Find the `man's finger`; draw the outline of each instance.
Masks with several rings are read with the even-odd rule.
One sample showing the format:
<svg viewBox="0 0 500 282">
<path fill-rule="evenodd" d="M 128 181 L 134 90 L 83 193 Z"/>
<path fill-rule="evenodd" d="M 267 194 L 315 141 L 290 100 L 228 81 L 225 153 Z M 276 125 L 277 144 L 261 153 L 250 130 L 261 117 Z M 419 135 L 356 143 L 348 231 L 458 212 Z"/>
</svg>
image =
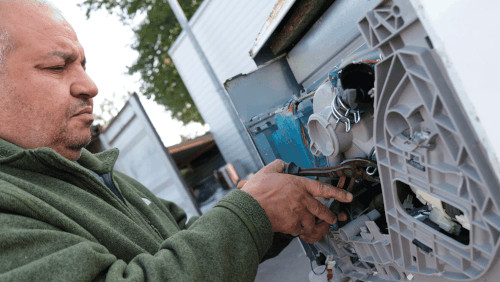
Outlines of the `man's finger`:
<svg viewBox="0 0 500 282">
<path fill-rule="evenodd" d="M 264 167 L 258 172 L 267 173 L 280 173 L 284 171 L 286 164 L 283 160 L 279 159 L 277 159 L 275 160 Z"/>
<path fill-rule="evenodd" d="M 341 202 L 352 202 L 353 196 L 351 193 L 331 185 L 317 181 L 302 177 L 300 177 L 308 192 L 314 197 L 332 198 L 337 200 Z"/>
<path fill-rule="evenodd" d="M 305 235 L 301 235 L 299 236 L 302 240 L 306 241 L 306 242 L 311 244 L 316 242 L 320 240 L 315 237 Z"/>
<path fill-rule="evenodd" d="M 302 228 L 305 230 L 313 230 L 316 224 L 316 222 L 315 218 L 311 213 L 310 215 L 306 215 L 302 217 L 301 222 Z"/>
<path fill-rule="evenodd" d="M 244 185 L 249 181 L 246 180 L 240 180 L 242 181 L 238 182 L 237 187 L 237 189 L 242 189 Z"/>
<path fill-rule="evenodd" d="M 300 235 L 300 238 L 307 242 L 312 243 L 316 242 L 320 240 L 328 233 L 329 227 L 330 226 L 327 222 L 323 222 L 323 223 L 316 225 L 313 230 L 311 230 L 307 231 Z"/>
<path fill-rule="evenodd" d="M 306 207 L 309 212 L 313 215 L 319 219 L 324 221 L 330 224 L 334 224 L 337 220 L 336 216 L 330 211 L 327 207 L 317 200 L 311 197 L 312 198 L 306 199 Z"/>
<path fill-rule="evenodd" d="M 304 229 L 302 227 L 300 223 L 297 223 L 294 228 L 294 229 L 290 234 L 294 236 L 298 236 L 304 233 Z"/>
<path fill-rule="evenodd" d="M 337 216 L 337 217 L 339 221 L 344 221 L 348 220 L 348 217 L 346 213 L 342 212 L 340 212 Z"/>
</svg>

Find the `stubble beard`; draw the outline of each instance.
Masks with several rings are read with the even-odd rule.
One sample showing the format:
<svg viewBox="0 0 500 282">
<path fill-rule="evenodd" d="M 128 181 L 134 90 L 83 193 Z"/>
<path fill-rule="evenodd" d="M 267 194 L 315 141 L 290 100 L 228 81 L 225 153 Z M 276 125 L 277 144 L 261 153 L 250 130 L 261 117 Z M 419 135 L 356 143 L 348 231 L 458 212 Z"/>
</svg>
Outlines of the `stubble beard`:
<svg viewBox="0 0 500 282">
<path fill-rule="evenodd" d="M 86 146 L 91 142 L 91 132 L 90 128 L 93 122 L 93 120 L 90 121 L 86 123 L 86 127 L 88 131 L 88 135 L 87 136 L 83 136 L 73 132 L 73 133 L 69 130 L 68 126 L 63 127 L 61 133 L 62 134 L 58 135 L 64 138 L 60 141 L 65 145 L 66 148 L 73 150 L 80 150 Z"/>
<path fill-rule="evenodd" d="M 90 128 L 94 120 L 89 120 L 85 126 L 88 131 L 88 135 L 84 136 L 79 134 L 81 132 L 71 132 L 69 128 L 69 124 L 61 128 L 61 130 L 58 135 L 57 142 L 60 142 L 65 148 L 75 152 L 78 151 L 81 153 L 82 149 L 88 145 L 91 141 L 91 132 Z M 70 107 L 67 112 L 68 123 L 74 113 L 78 111 L 81 107 L 90 105 L 90 101 L 83 101 L 77 105 L 75 105 Z"/>
<path fill-rule="evenodd" d="M 90 128 L 91 122 L 88 129 L 88 137 L 75 134 L 70 132 L 65 126 L 58 135 L 57 141 L 55 139 L 55 143 L 61 144 L 65 149 L 73 152 L 78 153 L 75 160 L 77 160 L 81 157 L 82 149 L 89 144 L 91 140 Z"/>
<path fill-rule="evenodd" d="M 75 138 L 67 138 L 65 141 L 66 148 L 70 149 L 75 151 L 80 150 L 87 146 L 91 141 L 91 137 L 79 140 L 78 141 L 77 137 L 73 137 Z M 90 134 L 90 124 L 89 126 L 89 136 Z"/>
<path fill-rule="evenodd" d="M 66 113 L 66 120 L 57 119 L 53 117 L 45 120 L 44 123 L 55 125 L 57 124 L 61 125 L 56 134 L 49 134 L 55 132 L 41 124 L 24 129 L 31 131 L 24 140 L 30 140 L 29 143 L 22 144 L 11 141 L 18 145 L 29 148 L 48 147 L 52 148 L 64 156 L 66 151 L 78 152 L 78 158 L 80 157 L 82 149 L 91 142 L 91 132 L 90 128 L 94 120 L 89 121 L 83 126 L 88 129 L 86 135 L 81 127 L 79 130 L 74 131 L 70 129 L 70 121 L 72 117 L 81 107 L 90 105 L 90 101 L 83 101 L 69 107 Z M 15 89 L 13 85 L 8 82 L 0 71 L 0 93 L 3 92 L 0 96 L 0 103 L 8 107 L 12 107 L 16 106 L 22 110 L 15 114 L 22 115 L 31 116 L 33 112 L 39 112 L 42 117 L 46 112 L 41 113 L 30 105 L 15 101 L 20 104 L 5 103 L 2 99 L 15 94 Z"/>
</svg>

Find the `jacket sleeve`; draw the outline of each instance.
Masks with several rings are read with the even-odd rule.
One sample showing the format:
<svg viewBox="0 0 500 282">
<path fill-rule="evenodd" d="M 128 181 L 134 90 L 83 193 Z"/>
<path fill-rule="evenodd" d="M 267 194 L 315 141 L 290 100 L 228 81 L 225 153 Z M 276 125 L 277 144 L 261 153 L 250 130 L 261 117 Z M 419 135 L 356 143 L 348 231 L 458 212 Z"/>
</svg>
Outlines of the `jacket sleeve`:
<svg viewBox="0 0 500 282">
<path fill-rule="evenodd" d="M 194 216 L 188 219 L 186 214 L 184 210 L 174 203 L 163 199 L 159 199 L 163 204 L 165 207 L 171 214 L 178 225 L 180 229 L 187 229 L 200 217 L 198 216 Z"/>
<path fill-rule="evenodd" d="M 268 250 L 262 259 L 261 262 L 265 261 L 265 260 L 273 258 L 280 254 L 282 250 L 286 248 L 295 237 L 291 235 L 277 232 L 273 234 L 273 238 L 271 247 Z"/>
<path fill-rule="evenodd" d="M 276 232 L 273 235 L 272 243 L 270 247 L 263 257 L 261 262 L 275 257 L 285 248 L 286 248 L 295 237 L 290 235 Z M 187 220 L 187 216 L 183 209 L 178 206 L 174 203 L 166 200 L 160 199 L 166 207 L 170 212 L 181 229 L 187 229 L 200 217 L 194 216 Z"/>
<path fill-rule="evenodd" d="M 242 191 L 234 191 L 221 200 L 211 211 L 186 225 L 187 229 L 180 231 L 163 241 L 156 253 L 142 252 L 128 261 L 119 259 L 102 245 L 86 236 L 82 236 L 43 221 L 47 212 L 55 211 L 41 209 L 38 200 L 25 195 L 21 198 L 0 183 L 0 205 L 2 209 L 0 216 L 0 281 L 44 281 L 48 280 L 69 281 L 107 280 L 114 281 L 252 281 L 256 274 L 258 264 L 265 254 L 272 242 L 272 228 L 265 212 L 251 196 Z"/>
</svg>

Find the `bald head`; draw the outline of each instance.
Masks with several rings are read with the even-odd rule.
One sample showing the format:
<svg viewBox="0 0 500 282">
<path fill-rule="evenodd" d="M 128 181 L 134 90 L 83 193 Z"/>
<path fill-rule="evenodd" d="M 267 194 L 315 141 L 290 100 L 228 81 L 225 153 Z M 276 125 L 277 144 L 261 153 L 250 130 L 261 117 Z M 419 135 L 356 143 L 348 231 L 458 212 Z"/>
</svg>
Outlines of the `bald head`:
<svg viewBox="0 0 500 282">
<path fill-rule="evenodd" d="M 0 5 L 3 3 L 14 3 L 12 2 L 20 3 L 24 4 L 26 6 L 39 7 L 43 9 L 49 8 L 52 13 L 53 19 L 61 21 L 65 19 L 62 15 L 61 11 L 48 0 L 0 0 Z"/>
<path fill-rule="evenodd" d="M 2 19 L 9 18 L 2 14 L 5 13 L 6 9 L 1 8 L 14 2 L 18 3 L 22 3 L 23 5 L 32 6 L 49 13 L 54 20 L 60 22 L 65 22 L 65 19 L 62 14 L 60 10 L 47 0 L 0 0 L 0 75 L 3 70 L 7 60 L 9 52 L 15 48 L 15 34 L 7 29 L 6 24 Z M 71 27 L 68 25 L 69 29 Z"/>
</svg>

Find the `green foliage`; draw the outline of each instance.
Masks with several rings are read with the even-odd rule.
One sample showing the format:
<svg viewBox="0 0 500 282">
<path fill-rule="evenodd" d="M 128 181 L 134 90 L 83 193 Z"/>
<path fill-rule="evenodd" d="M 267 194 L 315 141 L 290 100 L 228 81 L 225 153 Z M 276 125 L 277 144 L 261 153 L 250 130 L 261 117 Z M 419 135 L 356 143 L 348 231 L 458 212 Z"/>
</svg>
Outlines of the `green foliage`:
<svg viewBox="0 0 500 282">
<path fill-rule="evenodd" d="M 142 79 L 141 92 L 149 98 L 153 98 L 158 103 L 163 105 L 172 113 L 173 117 L 185 123 L 192 121 L 204 123 L 201 116 L 195 106 L 171 59 L 168 55 L 168 50 L 182 30 L 166 0 L 85 0 L 81 5 L 87 9 L 86 16 L 90 17 L 91 12 L 100 9 L 105 9 L 110 13 L 118 14 L 125 25 L 138 14 L 145 15 L 145 20 L 135 29 L 136 41 L 131 47 L 139 53 L 139 59 L 127 70 L 131 74 L 139 72 Z M 195 12 L 202 0 L 178 0 L 188 20 Z"/>
</svg>

